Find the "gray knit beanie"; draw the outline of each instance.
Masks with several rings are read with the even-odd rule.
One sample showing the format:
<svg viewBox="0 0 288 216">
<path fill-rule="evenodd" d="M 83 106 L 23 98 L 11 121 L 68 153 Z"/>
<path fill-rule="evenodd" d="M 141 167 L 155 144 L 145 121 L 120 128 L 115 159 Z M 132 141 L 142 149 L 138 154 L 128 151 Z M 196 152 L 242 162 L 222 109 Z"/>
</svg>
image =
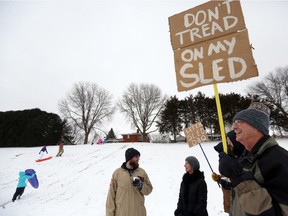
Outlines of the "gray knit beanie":
<svg viewBox="0 0 288 216">
<path fill-rule="evenodd" d="M 267 113 L 251 107 L 247 108 L 249 109 L 243 110 L 241 111 L 234 116 L 233 121 L 233 122 L 236 120 L 242 120 L 246 122 L 252 126 L 253 127 L 257 129 L 257 130 L 265 135 L 269 135 L 269 123 L 270 125 L 269 117 Z"/>
<path fill-rule="evenodd" d="M 191 166 L 193 170 L 193 171 L 198 170 L 200 169 L 200 165 L 199 162 L 196 157 L 192 156 L 190 156 L 186 158 L 185 161 L 187 161 Z"/>
</svg>

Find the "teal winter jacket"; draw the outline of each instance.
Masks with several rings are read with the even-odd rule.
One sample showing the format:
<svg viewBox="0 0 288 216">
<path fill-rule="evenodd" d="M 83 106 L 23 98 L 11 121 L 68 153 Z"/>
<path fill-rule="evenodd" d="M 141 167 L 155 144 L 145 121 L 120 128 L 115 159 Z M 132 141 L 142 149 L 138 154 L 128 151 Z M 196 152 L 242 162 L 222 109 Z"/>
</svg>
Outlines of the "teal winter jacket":
<svg viewBox="0 0 288 216">
<path fill-rule="evenodd" d="M 25 187 L 27 186 L 26 181 L 26 179 L 30 179 L 34 177 L 35 175 L 36 174 L 32 174 L 31 176 L 26 174 L 25 172 L 21 171 L 19 173 L 19 177 L 18 181 L 17 188 Z"/>
</svg>

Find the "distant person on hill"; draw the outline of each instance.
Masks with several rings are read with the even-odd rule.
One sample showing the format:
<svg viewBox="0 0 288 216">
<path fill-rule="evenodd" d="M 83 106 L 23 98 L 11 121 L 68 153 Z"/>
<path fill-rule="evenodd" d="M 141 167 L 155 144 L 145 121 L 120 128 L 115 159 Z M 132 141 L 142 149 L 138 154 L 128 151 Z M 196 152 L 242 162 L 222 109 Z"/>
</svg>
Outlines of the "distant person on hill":
<svg viewBox="0 0 288 216">
<path fill-rule="evenodd" d="M 97 143 L 98 145 L 102 144 L 102 139 L 100 139 L 102 138 L 98 139 Z"/>
<path fill-rule="evenodd" d="M 186 173 L 183 176 L 182 181 L 180 187 L 179 197 L 178 199 L 177 208 L 174 213 L 175 216 L 208 216 L 207 207 L 207 185 L 205 181 L 204 173 L 199 170 L 200 166 L 199 162 L 196 157 L 190 156 L 185 159 L 185 163 L 184 165 Z"/>
<path fill-rule="evenodd" d="M 64 142 L 62 141 L 60 141 L 59 145 L 59 149 L 57 154 L 56 157 L 60 156 L 61 157 L 64 152 Z"/>
<path fill-rule="evenodd" d="M 17 187 L 12 199 L 13 203 L 16 199 L 16 198 L 20 199 L 23 194 L 25 189 L 27 185 L 26 183 L 26 179 L 30 179 L 34 177 L 35 175 L 36 174 L 28 175 L 23 171 L 20 171 L 19 173 L 19 177 Z"/>
<path fill-rule="evenodd" d="M 152 192 L 153 188 L 148 176 L 144 169 L 139 167 L 140 152 L 133 148 L 128 148 L 125 153 L 126 162 L 123 163 L 121 167 L 116 169 L 113 174 L 111 180 L 106 203 L 106 216 L 146 216 L 145 200 L 144 196 L 148 195 Z"/>
<path fill-rule="evenodd" d="M 46 151 L 46 154 L 48 154 L 48 152 L 46 146 L 43 146 L 40 151 L 39 154 L 40 155 L 39 158 L 40 160 L 44 155 Z"/>
</svg>

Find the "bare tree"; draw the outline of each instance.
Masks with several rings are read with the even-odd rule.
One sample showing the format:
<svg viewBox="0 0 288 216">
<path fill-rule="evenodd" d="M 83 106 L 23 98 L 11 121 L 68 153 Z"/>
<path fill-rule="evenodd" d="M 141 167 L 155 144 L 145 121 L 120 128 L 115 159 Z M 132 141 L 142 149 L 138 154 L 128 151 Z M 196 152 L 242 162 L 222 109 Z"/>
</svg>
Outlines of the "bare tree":
<svg viewBox="0 0 288 216">
<path fill-rule="evenodd" d="M 148 134 L 157 130 L 156 129 L 149 131 L 163 107 L 165 102 L 167 98 L 166 96 L 162 96 L 162 92 L 159 88 L 152 84 L 142 84 L 138 85 L 133 83 L 128 86 L 128 88 L 123 94 L 121 99 L 118 103 L 118 107 L 120 108 L 120 112 L 124 113 L 126 117 L 130 122 L 132 126 L 137 128 L 142 136 L 142 140 Z"/>
<path fill-rule="evenodd" d="M 288 129 L 287 124 L 288 126 L 288 67 L 282 68 L 283 67 L 275 69 L 277 70 L 269 73 L 262 82 L 258 82 L 248 87 L 249 94 L 258 95 L 262 99 L 273 107 L 274 113 L 277 112 L 277 116 L 274 116 L 274 120 L 277 124 L 281 126 L 287 131 Z"/>
<path fill-rule="evenodd" d="M 97 133 L 97 129 L 100 130 L 99 128 L 105 120 L 110 120 L 114 113 L 115 109 L 112 105 L 112 95 L 109 94 L 108 91 L 97 86 L 97 84 L 89 82 L 81 82 L 73 85 L 72 91 L 68 93 L 65 99 L 61 100 L 58 105 L 60 112 L 65 120 L 66 119 L 72 125 L 73 125 L 76 144 L 82 142 L 85 144 L 87 144 L 89 140 L 89 135 L 95 136 Z"/>
</svg>

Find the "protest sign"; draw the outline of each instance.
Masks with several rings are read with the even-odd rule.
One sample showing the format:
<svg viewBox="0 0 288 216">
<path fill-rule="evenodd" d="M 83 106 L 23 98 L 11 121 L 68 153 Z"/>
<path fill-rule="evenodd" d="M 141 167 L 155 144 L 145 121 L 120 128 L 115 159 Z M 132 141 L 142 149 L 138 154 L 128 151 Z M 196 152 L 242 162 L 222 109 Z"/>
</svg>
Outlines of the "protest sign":
<svg viewBox="0 0 288 216">
<path fill-rule="evenodd" d="M 258 70 L 253 58 L 252 52 L 241 8 L 240 1 L 233 1 L 228 0 L 224 1 L 211 1 L 173 16 L 169 17 L 170 33 L 171 41 L 174 52 L 175 67 L 178 91 L 185 91 L 206 85 L 226 82 L 230 82 L 242 80 L 252 77 L 258 76 Z"/>
<path fill-rule="evenodd" d="M 188 143 L 189 147 L 192 147 L 204 141 L 208 140 L 208 138 L 203 126 L 199 121 L 198 123 L 196 123 L 187 128 L 184 129 L 184 133 Z"/>
</svg>

